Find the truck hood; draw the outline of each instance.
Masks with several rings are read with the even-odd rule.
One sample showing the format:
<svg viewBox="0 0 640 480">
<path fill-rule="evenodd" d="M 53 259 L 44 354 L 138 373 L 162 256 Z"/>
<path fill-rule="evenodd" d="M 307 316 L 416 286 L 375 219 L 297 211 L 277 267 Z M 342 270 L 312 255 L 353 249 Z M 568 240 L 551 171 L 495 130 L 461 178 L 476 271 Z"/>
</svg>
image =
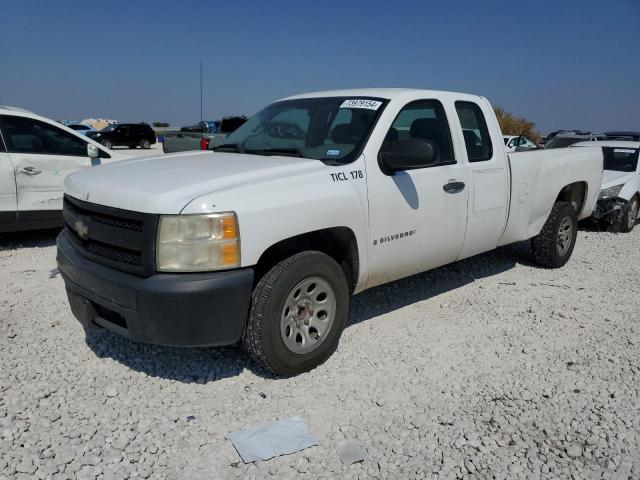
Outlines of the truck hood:
<svg viewBox="0 0 640 480">
<path fill-rule="evenodd" d="M 610 170 L 603 170 L 602 184 L 601 189 L 603 189 L 626 183 L 634 179 L 637 174 L 636 172 L 625 172 Z"/>
<path fill-rule="evenodd" d="M 177 214 L 192 200 L 203 195 L 247 184 L 261 182 L 287 175 L 295 175 L 325 168 L 324 164 L 317 160 L 279 156 L 264 156 L 210 151 L 206 152 L 186 152 L 150 157 L 135 158 L 79 171 L 68 176 L 65 180 L 65 193 L 78 199 L 106 206 L 147 213 Z"/>
</svg>

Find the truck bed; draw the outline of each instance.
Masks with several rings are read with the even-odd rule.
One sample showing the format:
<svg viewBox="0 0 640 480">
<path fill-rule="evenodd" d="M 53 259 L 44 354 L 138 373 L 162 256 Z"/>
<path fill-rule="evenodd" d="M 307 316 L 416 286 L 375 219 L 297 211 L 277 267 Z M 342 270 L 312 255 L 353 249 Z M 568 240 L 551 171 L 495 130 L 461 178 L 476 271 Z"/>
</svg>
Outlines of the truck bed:
<svg viewBox="0 0 640 480">
<path fill-rule="evenodd" d="M 577 219 L 584 219 L 591 215 L 597 201 L 602 174 L 603 156 L 602 150 L 597 147 L 586 147 L 584 148 L 567 148 L 511 153 L 507 155 L 510 168 L 510 207 L 506 227 L 499 245 L 503 245 L 532 238 L 540 232 L 556 199 L 565 186 L 578 182 L 584 183 L 586 189 Z M 589 185 L 597 187 L 589 189 Z"/>
</svg>

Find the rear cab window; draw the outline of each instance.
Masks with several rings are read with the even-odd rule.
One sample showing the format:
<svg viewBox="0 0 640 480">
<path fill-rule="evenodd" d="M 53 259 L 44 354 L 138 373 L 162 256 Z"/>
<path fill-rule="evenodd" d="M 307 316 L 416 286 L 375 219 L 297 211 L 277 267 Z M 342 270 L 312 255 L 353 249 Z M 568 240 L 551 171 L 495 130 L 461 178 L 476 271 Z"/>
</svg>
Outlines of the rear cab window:
<svg viewBox="0 0 640 480">
<path fill-rule="evenodd" d="M 475 103 L 467 101 L 458 101 L 454 103 L 462 129 L 465 145 L 469 162 L 489 161 L 493 156 L 493 148 L 489 132 L 484 115 L 480 107 Z"/>
</svg>

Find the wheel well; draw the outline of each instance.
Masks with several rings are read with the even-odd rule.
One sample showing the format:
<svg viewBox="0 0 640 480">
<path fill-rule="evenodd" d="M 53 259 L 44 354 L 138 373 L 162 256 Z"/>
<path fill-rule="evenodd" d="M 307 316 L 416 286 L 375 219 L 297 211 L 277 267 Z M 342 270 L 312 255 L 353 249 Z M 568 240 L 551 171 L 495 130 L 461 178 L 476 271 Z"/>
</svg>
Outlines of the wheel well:
<svg viewBox="0 0 640 480">
<path fill-rule="evenodd" d="M 306 233 L 285 239 L 271 246 L 262 254 L 255 267 L 254 281 L 256 284 L 266 272 L 279 262 L 297 253 L 308 250 L 315 250 L 326 254 L 333 258 L 342 268 L 344 272 L 351 291 L 355 288 L 359 272 L 359 262 L 357 242 L 353 231 L 346 227 L 334 227 Z"/>
<path fill-rule="evenodd" d="M 565 201 L 571 203 L 574 207 L 578 215 L 579 215 L 585 203 L 587 192 L 587 186 L 586 182 L 576 182 L 563 187 L 563 188 L 558 195 L 556 201 Z"/>
</svg>

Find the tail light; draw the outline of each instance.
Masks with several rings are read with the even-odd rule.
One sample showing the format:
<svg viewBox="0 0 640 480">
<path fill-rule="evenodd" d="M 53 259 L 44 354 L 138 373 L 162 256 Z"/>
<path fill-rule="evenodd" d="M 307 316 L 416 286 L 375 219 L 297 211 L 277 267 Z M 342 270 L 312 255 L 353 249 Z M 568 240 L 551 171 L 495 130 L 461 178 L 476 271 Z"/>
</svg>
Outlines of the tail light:
<svg viewBox="0 0 640 480">
<path fill-rule="evenodd" d="M 209 140 L 206 138 L 201 138 L 200 141 L 200 149 L 203 150 L 208 150 L 209 146 Z"/>
</svg>

